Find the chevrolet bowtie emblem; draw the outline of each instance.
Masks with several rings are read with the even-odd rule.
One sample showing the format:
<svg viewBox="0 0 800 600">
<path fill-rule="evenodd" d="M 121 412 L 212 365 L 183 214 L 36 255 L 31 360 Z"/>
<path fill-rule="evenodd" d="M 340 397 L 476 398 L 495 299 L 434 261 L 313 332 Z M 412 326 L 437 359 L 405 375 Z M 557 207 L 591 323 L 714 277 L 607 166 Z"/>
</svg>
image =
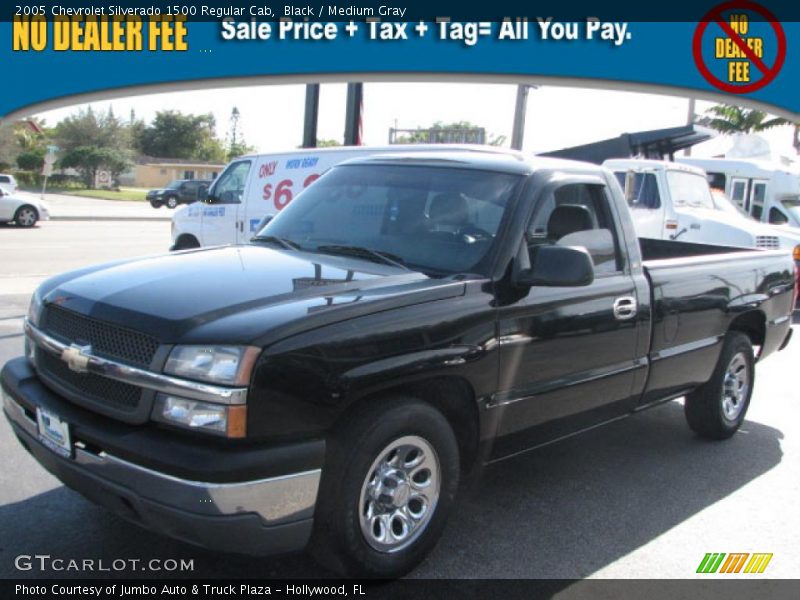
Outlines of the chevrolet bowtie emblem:
<svg viewBox="0 0 800 600">
<path fill-rule="evenodd" d="M 90 360 L 91 349 L 91 345 L 81 346 L 74 344 L 64 349 L 61 354 L 61 359 L 66 362 L 70 370 L 79 373 L 83 373 L 87 372 L 87 368 Z"/>
</svg>

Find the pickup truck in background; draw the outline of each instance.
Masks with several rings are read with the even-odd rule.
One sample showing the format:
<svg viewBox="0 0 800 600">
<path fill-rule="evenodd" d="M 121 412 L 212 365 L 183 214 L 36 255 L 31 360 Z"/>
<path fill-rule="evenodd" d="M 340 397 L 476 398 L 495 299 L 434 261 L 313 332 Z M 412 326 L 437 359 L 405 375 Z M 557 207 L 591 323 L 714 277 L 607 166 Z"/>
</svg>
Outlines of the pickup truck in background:
<svg viewBox="0 0 800 600">
<path fill-rule="evenodd" d="M 702 437 L 719 440 L 731 437 L 743 423 L 753 390 L 756 363 L 790 342 L 795 266 L 786 253 L 637 238 L 626 201 L 612 171 L 590 164 L 476 151 L 377 156 L 355 159 L 334 167 L 300 195 L 246 245 L 192 250 L 86 268 L 49 279 L 35 291 L 25 323 L 25 356 L 9 361 L 1 371 L 4 411 L 20 441 L 43 466 L 68 485 L 133 522 L 187 542 L 228 552 L 270 554 L 307 548 L 323 563 L 347 575 L 394 577 L 408 572 L 430 551 L 442 533 L 460 485 L 474 466 L 496 461 L 684 395 L 687 424 Z"/>
<path fill-rule="evenodd" d="M 774 227 L 756 222 L 736 212 L 729 211 L 727 206 L 720 206 L 720 200 L 714 197 L 705 171 L 695 166 L 667 161 L 636 159 L 611 159 L 602 164 L 613 171 L 623 189 L 631 210 L 637 233 L 640 237 L 768 249 L 783 248 L 790 252 L 800 243 L 800 232 L 782 231 Z"/>
</svg>

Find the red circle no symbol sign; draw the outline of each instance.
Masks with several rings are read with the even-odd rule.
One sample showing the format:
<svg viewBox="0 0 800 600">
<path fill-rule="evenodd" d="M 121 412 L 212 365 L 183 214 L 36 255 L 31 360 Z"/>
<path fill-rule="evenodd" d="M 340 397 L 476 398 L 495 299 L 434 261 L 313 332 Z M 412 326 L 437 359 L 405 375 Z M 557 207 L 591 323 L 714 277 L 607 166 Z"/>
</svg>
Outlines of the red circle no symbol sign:
<svg viewBox="0 0 800 600">
<path fill-rule="evenodd" d="M 693 44 L 693 55 L 698 69 L 705 79 L 714 86 L 729 93 L 741 94 L 755 91 L 765 86 L 775 79 L 782 67 L 786 57 L 786 39 L 784 31 L 781 25 L 770 11 L 764 7 L 748 0 L 732 0 L 714 8 L 706 14 L 698 25 L 694 35 Z M 742 85 L 738 85 L 721 79 L 712 73 L 705 61 L 703 54 L 703 36 L 710 23 L 714 23 L 721 28 L 726 37 L 731 41 L 761 74 L 761 78 Z M 771 26 L 777 40 L 777 51 L 774 63 L 769 67 L 747 43 L 745 39 L 724 19 L 723 12 L 730 10 L 744 10 L 760 14 Z"/>
</svg>

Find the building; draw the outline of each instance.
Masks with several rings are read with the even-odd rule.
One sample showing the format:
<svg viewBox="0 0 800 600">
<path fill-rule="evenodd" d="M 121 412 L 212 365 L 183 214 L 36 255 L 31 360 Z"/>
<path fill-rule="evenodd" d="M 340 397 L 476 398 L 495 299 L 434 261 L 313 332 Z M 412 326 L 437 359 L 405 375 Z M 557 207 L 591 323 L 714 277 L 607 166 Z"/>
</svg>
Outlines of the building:
<svg viewBox="0 0 800 600">
<path fill-rule="evenodd" d="M 160 188 L 166 186 L 172 181 L 178 179 L 189 179 L 212 180 L 225 168 L 224 164 L 187 159 L 156 158 L 143 156 L 137 159 L 133 167 L 119 176 L 119 184 L 123 186 L 147 188 Z"/>
</svg>

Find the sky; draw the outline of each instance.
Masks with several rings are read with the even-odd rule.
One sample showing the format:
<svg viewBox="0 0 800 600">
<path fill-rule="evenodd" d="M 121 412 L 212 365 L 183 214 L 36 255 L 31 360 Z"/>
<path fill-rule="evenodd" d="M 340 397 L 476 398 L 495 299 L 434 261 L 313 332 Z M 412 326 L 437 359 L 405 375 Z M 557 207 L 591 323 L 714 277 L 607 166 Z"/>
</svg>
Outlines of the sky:
<svg viewBox="0 0 800 600">
<path fill-rule="evenodd" d="M 614 137 L 626 132 L 677 126 L 687 123 L 688 99 L 679 97 L 604 90 L 543 86 L 530 91 L 523 150 L 527 152 L 547 151 Z M 404 83 L 366 83 L 364 89 L 364 143 L 370 146 L 387 145 L 390 127 L 411 128 L 428 126 L 436 122 L 468 121 L 486 128 L 489 134 L 505 136 L 510 141 L 517 86 L 509 84 L 449 83 Z M 136 117 L 148 121 L 160 110 L 172 109 L 188 113 L 214 113 L 220 138 L 225 140 L 232 108 L 237 106 L 246 142 L 261 152 L 280 151 L 299 146 L 302 138 L 305 85 L 263 85 L 247 87 L 151 94 L 91 103 L 94 110 L 113 109 L 117 116 L 125 118 L 135 109 Z M 343 140 L 346 85 L 333 83 L 321 85 L 318 138 Z M 782 127 L 763 134 L 777 154 L 796 156 L 791 144 L 792 127 Z M 692 154 L 701 157 L 720 155 L 732 145 L 732 139 L 724 136 L 694 147 Z M 81 104 L 37 114 L 51 125 L 88 104 Z M 701 114 L 714 103 L 697 101 L 696 113 Z"/>
</svg>

